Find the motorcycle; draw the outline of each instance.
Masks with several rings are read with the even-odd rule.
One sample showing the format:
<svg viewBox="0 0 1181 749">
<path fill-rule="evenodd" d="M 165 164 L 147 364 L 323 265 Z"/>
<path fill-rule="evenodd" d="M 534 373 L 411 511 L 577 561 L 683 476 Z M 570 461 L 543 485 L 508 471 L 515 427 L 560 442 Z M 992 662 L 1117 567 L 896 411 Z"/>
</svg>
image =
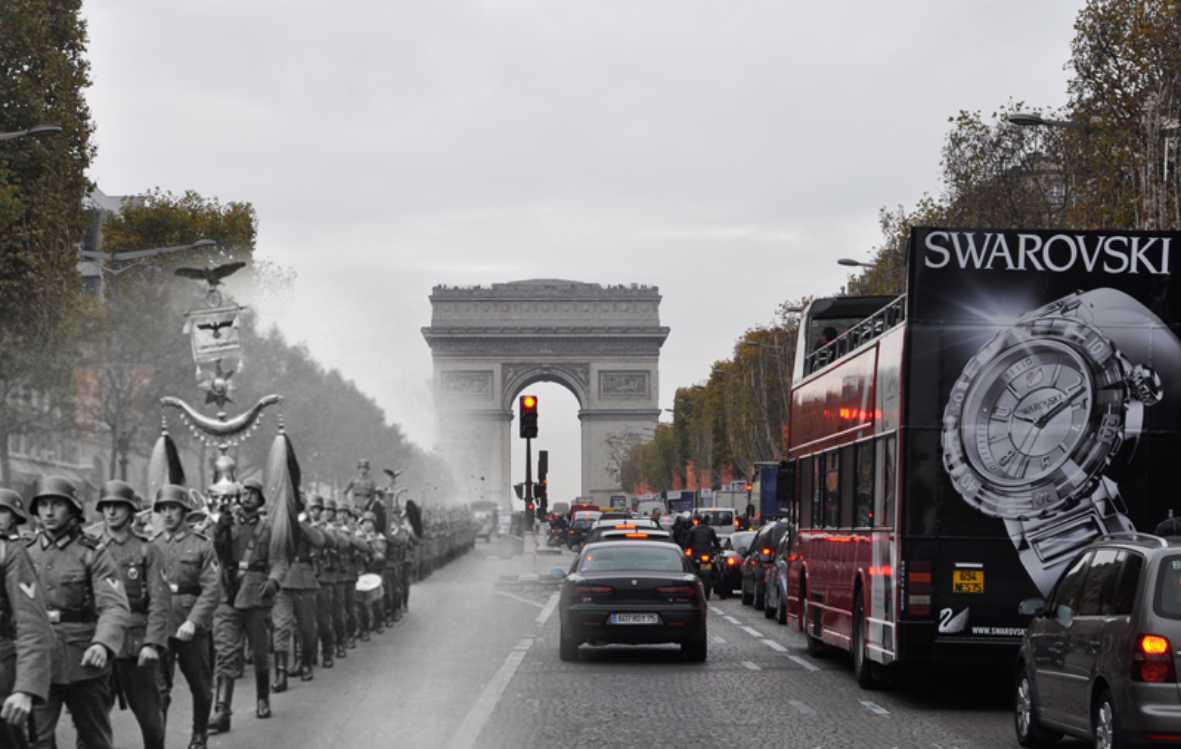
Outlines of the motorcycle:
<svg viewBox="0 0 1181 749">
<path fill-rule="evenodd" d="M 696 574 L 704 587 L 706 600 L 710 599 L 712 591 L 715 586 L 715 573 L 714 568 L 716 557 L 713 551 L 695 551 L 691 548 L 687 548 L 684 553 L 691 558 Z"/>
<path fill-rule="evenodd" d="M 562 546 L 565 542 L 565 529 L 551 524 L 548 533 L 546 541 L 547 546 L 552 547 L 557 547 Z"/>
</svg>

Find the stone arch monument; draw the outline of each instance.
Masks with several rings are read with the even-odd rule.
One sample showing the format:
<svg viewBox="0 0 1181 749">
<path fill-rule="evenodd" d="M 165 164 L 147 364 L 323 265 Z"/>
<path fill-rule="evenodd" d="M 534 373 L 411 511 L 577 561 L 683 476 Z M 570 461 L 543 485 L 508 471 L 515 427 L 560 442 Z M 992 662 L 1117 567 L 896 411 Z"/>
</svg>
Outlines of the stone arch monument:
<svg viewBox="0 0 1181 749">
<path fill-rule="evenodd" d="M 606 505 L 611 495 L 621 493 L 617 476 L 620 453 L 627 443 L 650 438 L 659 419 L 658 366 L 660 348 L 670 332 L 659 323 L 660 292 L 656 287 L 632 285 L 608 286 L 562 280 L 540 279 L 473 287 L 435 287 L 431 292 L 432 324 L 422 329 L 433 358 L 435 406 L 440 420 L 439 449 L 453 462 L 457 479 L 472 498 L 481 493 L 506 505 L 512 495 L 511 484 L 524 478 L 510 476 L 511 450 L 524 448 L 512 424 L 514 398 L 530 385 L 543 381 L 559 383 L 577 398 L 581 425 L 581 496 Z M 550 501 L 569 501 L 573 498 L 551 496 Z M 547 427 L 542 403 L 541 430 Z"/>
</svg>

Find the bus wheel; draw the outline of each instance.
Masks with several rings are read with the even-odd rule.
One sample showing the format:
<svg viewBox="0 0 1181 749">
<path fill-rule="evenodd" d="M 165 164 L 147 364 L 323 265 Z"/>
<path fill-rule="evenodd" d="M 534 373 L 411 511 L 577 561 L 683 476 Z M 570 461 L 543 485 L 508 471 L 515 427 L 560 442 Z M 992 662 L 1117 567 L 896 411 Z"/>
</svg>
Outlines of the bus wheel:
<svg viewBox="0 0 1181 749">
<path fill-rule="evenodd" d="M 866 655 L 865 624 L 861 592 L 858 588 L 854 593 L 855 601 L 853 616 L 852 661 L 854 675 L 859 685 L 864 689 L 876 689 L 882 684 L 878 670 L 878 665 L 870 660 Z"/>
</svg>

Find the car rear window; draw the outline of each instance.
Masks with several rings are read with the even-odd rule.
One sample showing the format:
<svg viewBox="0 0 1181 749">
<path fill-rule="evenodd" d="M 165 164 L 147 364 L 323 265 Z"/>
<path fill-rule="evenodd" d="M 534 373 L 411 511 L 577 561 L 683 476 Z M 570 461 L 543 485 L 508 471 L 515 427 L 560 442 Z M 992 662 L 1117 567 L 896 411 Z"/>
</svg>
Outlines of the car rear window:
<svg viewBox="0 0 1181 749">
<path fill-rule="evenodd" d="M 1158 615 L 1170 618 L 1181 619 L 1181 555 L 1174 555 L 1162 558 L 1157 578 L 1157 586 L 1155 604 L 1155 610 Z"/>
<path fill-rule="evenodd" d="M 606 546 L 588 551 L 582 558 L 579 570 L 585 572 L 637 571 L 672 572 L 682 572 L 684 569 L 679 550 L 674 548 L 661 548 L 637 545 Z"/>
<path fill-rule="evenodd" d="M 732 524 L 734 520 L 734 516 L 733 511 L 729 510 L 721 511 L 713 510 L 715 511 L 702 511 L 700 514 L 704 522 L 712 526 L 726 526 Z"/>
</svg>

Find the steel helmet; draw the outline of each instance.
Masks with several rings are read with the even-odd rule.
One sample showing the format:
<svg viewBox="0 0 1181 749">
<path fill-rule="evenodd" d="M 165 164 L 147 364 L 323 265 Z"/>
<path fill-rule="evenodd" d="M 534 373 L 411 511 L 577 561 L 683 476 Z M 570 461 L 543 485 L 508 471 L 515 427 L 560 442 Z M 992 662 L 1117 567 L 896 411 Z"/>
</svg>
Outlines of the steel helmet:
<svg viewBox="0 0 1181 749">
<path fill-rule="evenodd" d="M 327 511 L 337 511 L 338 507 L 337 501 L 332 498 L 328 498 L 324 504 L 324 509 Z"/>
<path fill-rule="evenodd" d="M 196 504 L 186 488 L 175 484 L 166 484 L 158 490 L 153 506 L 153 510 L 158 512 L 168 505 L 177 505 L 189 512 L 198 510 Z"/>
<path fill-rule="evenodd" d="M 369 468 L 371 467 L 369 459 L 362 459 L 358 461 L 357 468 Z"/>
<path fill-rule="evenodd" d="M 376 524 L 377 520 L 376 514 L 371 511 L 365 511 L 361 516 L 361 521 L 370 521 Z"/>
<path fill-rule="evenodd" d="M 106 504 L 127 504 L 134 513 L 139 510 L 136 492 L 130 485 L 123 481 L 115 479 L 104 483 L 96 509 L 101 509 Z"/>
<path fill-rule="evenodd" d="M 61 476 L 51 475 L 38 478 L 35 492 L 29 509 L 36 514 L 39 500 L 58 498 L 68 501 L 80 517 L 84 511 L 82 502 L 78 495 L 77 487 L 71 480 Z"/>
<path fill-rule="evenodd" d="M 27 523 L 28 516 L 24 508 L 23 499 L 19 493 L 13 490 L 5 488 L 0 488 L 0 508 L 5 508 L 11 511 L 15 518 L 16 524 Z"/>
<path fill-rule="evenodd" d="M 313 494 L 308 505 L 309 509 L 315 508 L 319 508 L 323 509 L 325 506 L 324 499 L 318 494 Z"/>
<path fill-rule="evenodd" d="M 254 490 L 258 492 L 261 497 L 263 494 L 263 485 L 258 479 L 252 478 L 243 482 L 242 485 L 243 490 Z"/>
</svg>

